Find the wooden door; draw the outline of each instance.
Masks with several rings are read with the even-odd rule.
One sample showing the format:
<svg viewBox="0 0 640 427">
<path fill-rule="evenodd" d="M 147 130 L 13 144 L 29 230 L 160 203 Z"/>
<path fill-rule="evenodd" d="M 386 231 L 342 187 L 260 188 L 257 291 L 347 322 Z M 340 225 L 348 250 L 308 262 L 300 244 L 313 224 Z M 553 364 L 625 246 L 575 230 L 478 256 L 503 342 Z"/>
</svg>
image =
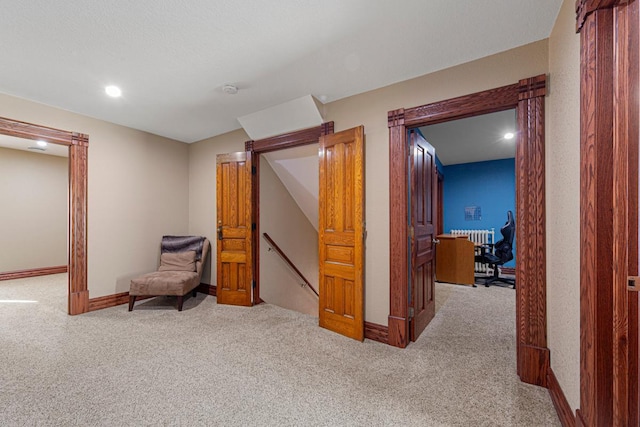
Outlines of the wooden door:
<svg viewBox="0 0 640 427">
<path fill-rule="evenodd" d="M 320 174 L 319 193 L 319 322 L 320 326 L 360 341 L 364 340 L 364 318 L 363 311 L 364 297 L 364 176 L 364 130 L 361 126 L 356 128 L 329 135 L 322 136 L 319 141 Z"/>
<path fill-rule="evenodd" d="M 437 173 L 435 161 L 435 150 L 417 130 L 410 130 L 410 145 L 409 163 L 410 167 L 410 222 L 409 226 L 411 243 L 410 266 L 410 296 L 409 300 L 410 324 L 410 340 L 415 341 L 435 315 L 435 248 L 434 239 L 436 231 L 437 205 Z"/>
<path fill-rule="evenodd" d="M 217 302 L 221 304 L 252 306 L 252 298 L 253 268 L 252 261 L 251 162 L 251 155 L 245 152 L 217 155 L 216 188 L 217 212 Z"/>
</svg>

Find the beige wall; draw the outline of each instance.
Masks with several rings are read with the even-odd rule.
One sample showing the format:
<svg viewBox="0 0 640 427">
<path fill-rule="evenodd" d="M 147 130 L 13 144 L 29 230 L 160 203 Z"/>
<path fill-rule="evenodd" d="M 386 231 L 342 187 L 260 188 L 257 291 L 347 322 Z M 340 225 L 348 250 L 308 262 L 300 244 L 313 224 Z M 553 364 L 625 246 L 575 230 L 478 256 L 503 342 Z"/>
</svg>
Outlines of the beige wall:
<svg viewBox="0 0 640 427">
<path fill-rule="evenodd" d="M 160 238 L 164 234 L 185 234 L 188 228 L 189 193 L 188 148 L 186 144 L 22 99 L 0 94 L 0 116 L 66 130 L 89 134 L 88 180 L 88 285 L 90 298 L 128 291 L 130 278 L 140 273 L 155 270 L 158 264 Z"/>
<path fill-rule="evenodd" d="M 68 158 L 0 147 L 0 198 L 2 205 L 0 214 L 0 272 L 67 265 L 67 222 Z"/>
<path fill-rule="evenodd" d="M 438 72 L 427 75 L 325 105 L 324 118 L 335 122 L 336 132 L 362 124 L 365 128 L 366 148 L 366 218 L 368 234 L 366 245 L 365 317 L 367 321 L 386 325 L 389 309 L 389 149 L 387 119 L 387 112 L 394 109 L 412 107 L 514 83 L 520 79 L 546 73 L 548 69 L 547 40 L 535 43 Z"/>
<path fill-rule="evenodd" d="M 549 42 L 550 84 L 547 102 L 546 168 L 547 236 L 547 292 L 548 314 L 548 343 L 551 353 L 551 366 L 573 410 L 579 408 L 580 295 L 579 291 L 580 269 L 580 244 L 579 240 L 580 228 L 580 162 L 579 108 L 580 104 L 580 38 L 575 32 L 575 1 L 565 0 L 554 27 Z"/>
<path fill-rule="evenodd" d="M 363 124 L 365 129 L 366 216 L 368 235 L 366 243 L 365 281 L 365 320 L 386 326 L 389 309 L 389 174 L 387 111 L 403 107 L 411 107 L 514 83 L 520 79 L 548 72 L 548 46 L 545 40 L 438 72 L 324 105 L 322 112 L 326 121 L 334 120 L 336 132 Z M 190 201 L 191 207 L 189 231 L 212 235 L 215 231 L 215 154 L 244 150 L 243 142 L 249 139 L 243 131 L 238 131 L 205 140 L 190 146 Z"/>
<path fill-rule="evenodd" d="M 260 164 L 260 297 L 266 302 L 318 317 L 318 299 L 312 291 L 300 286 L 301 280 L 286 264 L 275 251 L 269 251 L 269 245 L 262 237 L 262 233 L 267 233 L 314 287 L 318 291 L 319 268 L 318 263 L 318 233 L 287 190 L 266 159 L 262 158 Z"/>
</svg>

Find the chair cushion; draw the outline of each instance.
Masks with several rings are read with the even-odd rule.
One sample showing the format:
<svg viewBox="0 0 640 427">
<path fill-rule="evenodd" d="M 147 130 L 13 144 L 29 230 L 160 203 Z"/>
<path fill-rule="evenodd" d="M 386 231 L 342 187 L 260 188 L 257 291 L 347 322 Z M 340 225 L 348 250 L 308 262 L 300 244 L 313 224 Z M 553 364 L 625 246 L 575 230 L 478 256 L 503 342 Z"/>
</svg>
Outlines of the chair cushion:
<svg viewBox="0 0 640 427">
<path fill-rule="evenodd" d="M 160 265 L 158 271 L 187 271 L 196 272 L 196 251 L 186 251 L 185 252 L 169 253 L 162 253 Z"/>
<path fill-rule="evenodd" d="M 185 295 L 199 284 L 199 277 L 196 272 L 180 271 L 159 271 L 151 273 L 145 274 L 131 280 L 129 295 L 143 295 L 147 296 L 158 295 Z"/>
</svg>

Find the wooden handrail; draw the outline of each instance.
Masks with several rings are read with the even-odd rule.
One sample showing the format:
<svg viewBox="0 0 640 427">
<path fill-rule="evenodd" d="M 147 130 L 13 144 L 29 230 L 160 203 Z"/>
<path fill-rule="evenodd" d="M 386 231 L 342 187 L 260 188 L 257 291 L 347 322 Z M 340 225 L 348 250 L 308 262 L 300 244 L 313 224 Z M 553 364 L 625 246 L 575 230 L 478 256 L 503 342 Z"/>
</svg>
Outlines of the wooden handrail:
<svg viewBox="0 0 640 427">
<path fill-rule="evenodd" d="M 297 275 L 304 281 L 304 285 L 308 287 L 319 297 L 319 295 L 315 288 L 310 283 L 293 263 L 279 247 L 267 233 L 263 233 L 263 236 L 273 250 L 274 249 L 283 260 L 287 263 L 290 268 L 294 270 Z"/>
</svg>

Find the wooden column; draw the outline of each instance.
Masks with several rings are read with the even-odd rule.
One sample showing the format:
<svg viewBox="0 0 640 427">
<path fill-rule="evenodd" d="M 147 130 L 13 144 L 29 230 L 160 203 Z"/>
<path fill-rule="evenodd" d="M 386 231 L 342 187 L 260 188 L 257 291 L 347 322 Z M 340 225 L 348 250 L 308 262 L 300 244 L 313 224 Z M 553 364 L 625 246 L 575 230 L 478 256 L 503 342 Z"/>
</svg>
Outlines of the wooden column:
<svg viewBox="0 0 640 427">
<path fill-rule="evenodd" d="M 613 321 L 613 426 L 638 425 L 638 293 L 627 290 L 628 276 L 638 276 L 638 119 L 639 115 L 638 98 L 638 53 L 638 1 L 622 3 L 613 9 L 614 51 L 613 112 L 614 120 L 613 137 Z"/>
<path fill-rule="evenodd" d="M 408 210 L 407 201 L 408 184 L 407 179 L 407 165 L 408 153 L 404 112 L 404 108 L 388 112 L 388 124 L 390 135 L 390 186 L 389 190 L 390 222 L 390 257 L 392 261 L 390 267 L 390 292 L 393 296 L 390 300 L 390 309 L 388 319 L 388 344 L 402 348 L 407 347 L 409 338 L 408 299 L 408 290 L 409 282 L 408 278 L 407 237 L 407 214 Z"/>
<path fill-rule="evenodd" d="M 68 313 L 72 315 L 84 313 L 89 311 L 89 296 L 87 284 L 87 164 L 88 135 L 73 133 L 69 153 L 69 228 L 70 232 L 69 253 L 69 300 Z"/>
<path fill-rule="evenodd" d="M 638 276 L 638 154 L 639 80 L 638 2 L 626 0 L 579 0 L 577 4 L 577 28 L 581 35 L 581 330 L 581 397 L 576 419 L 578 425 L 590 426 L 607 425 L 617 426 L 638 425 L 639 400 L 638 393 L 638 294 L 627 289 L 628 276 Z"/>
<path fill-rule="evenodd" d="M 614 78 L 613 55 L 613 11 L 610 4 L 600 8 L 585 0 L 578 9 L 578 26 L 581 37 L 581 120 L 580 124 L 581 200 L 581 223 L 580 240 L 581 260 L 580 293 L 581 343 L 580 408 L 577 412 L 576 425 L 592 426 L 613 425 L 613 275 L 613 141 L 613 82 Z"/>
<path fill-rule="evenodd" d="M 520 126 L 518 130 L 516 180 L 516 195 L 517 215 L 516 226 L 518 262 L 516 268 L 517 339 L 518 359 L 517 371 L 522 381 L 540 386 L 547 387 L 547 376 L 549 365 L 549 353 L 546 336 L 546 293 L 545 222 L 544 113 L 544 97 L 546 93 L 546 75 L 542 75 L 519 81 L 517 115 Z"/>
</svg>

